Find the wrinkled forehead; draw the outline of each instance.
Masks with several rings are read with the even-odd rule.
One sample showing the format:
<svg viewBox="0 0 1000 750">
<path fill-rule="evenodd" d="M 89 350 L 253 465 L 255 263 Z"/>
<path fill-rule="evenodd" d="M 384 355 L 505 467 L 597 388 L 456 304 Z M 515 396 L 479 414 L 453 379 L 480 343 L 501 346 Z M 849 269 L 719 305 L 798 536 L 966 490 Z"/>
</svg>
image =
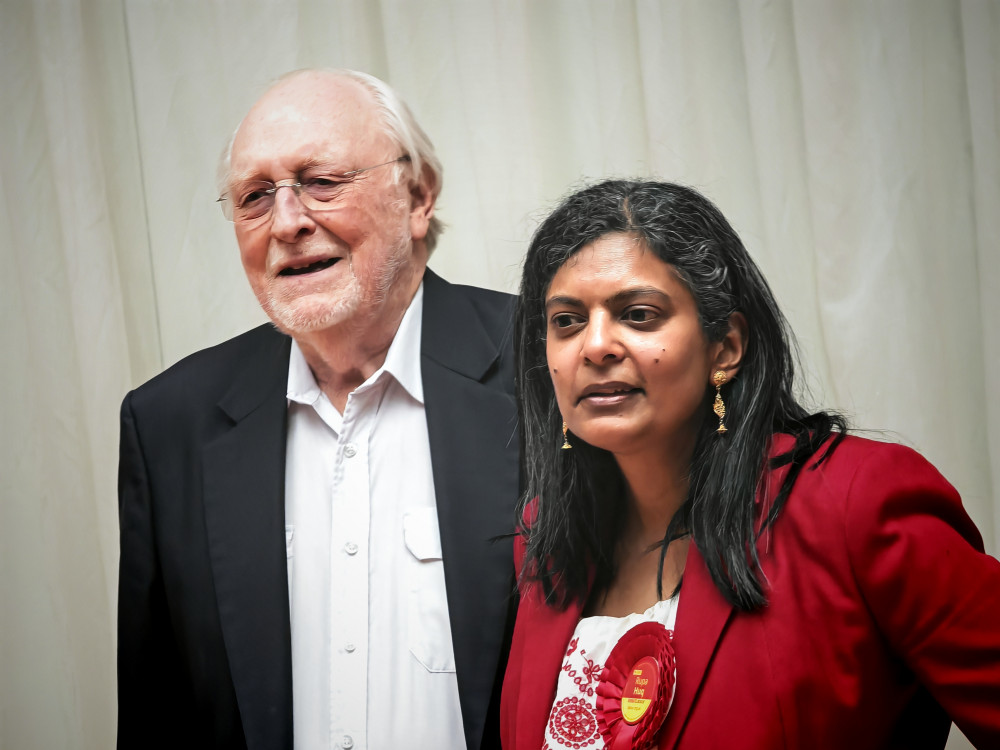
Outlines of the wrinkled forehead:
<svg viewBox="0 0 1000 750">
<path fill-rule="evenodd" d="M 241 124 L 233 142 L 230 167 L 230 182 L 248 179 L 282 179 L 293 176 L 306 164 L 321 162 L 343 171 L 365 166 L 370 159 L 390 158 L 394 153 L 393 145 L 381 122 L 377 106 L 372 94 L 359 83 L 351 79 L 310 73 L 279 82 L 254 105 Z"/>
</svg>

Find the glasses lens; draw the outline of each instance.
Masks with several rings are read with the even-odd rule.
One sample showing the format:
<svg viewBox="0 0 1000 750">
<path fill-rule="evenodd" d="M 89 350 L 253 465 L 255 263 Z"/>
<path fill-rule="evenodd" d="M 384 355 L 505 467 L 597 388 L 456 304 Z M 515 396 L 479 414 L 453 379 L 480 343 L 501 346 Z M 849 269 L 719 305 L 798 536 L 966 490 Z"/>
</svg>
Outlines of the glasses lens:
<svg viewBox="0 0 1000 750">
<path fill-rule="evenodd" d="M 235 204 L 232 210 L 235 221 L 250 221 L 260 218 L 270 212 L 274 202 L 274 188 L 269 182 L 246 186 L 236 193 Z"/>
<path fill-rule="evenodd" d="M 311 199 L 312 202 L 327 203 L 331 201 L 340 194 L 344 187 L 350 180 L 336 176 L 302 179 L 300 197 Z"/>
</svg>

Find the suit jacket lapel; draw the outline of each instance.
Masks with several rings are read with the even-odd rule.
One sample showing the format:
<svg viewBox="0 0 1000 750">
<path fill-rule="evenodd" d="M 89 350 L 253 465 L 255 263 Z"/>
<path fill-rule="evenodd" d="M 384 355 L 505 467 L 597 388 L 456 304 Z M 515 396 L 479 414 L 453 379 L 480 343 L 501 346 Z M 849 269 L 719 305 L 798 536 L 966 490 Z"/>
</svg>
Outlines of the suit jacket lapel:
<svg viewBox="0 0 1000 750">
<path fill-rule="evenodd" d="M 675 637 L 677 678 L 673 703 L 664 725 L 659 744 L 659 748 L 674 748 L 687 721 L 724 629 L 734 609 L 720 594 L 713 583 L 706 565 L 696 545 L 692 543 L 688 551 L 674 632 Z"/>
<path fill-rule="evenodd" d="M 422 346 L 422 377 L 458 683 L 468 746 L 479 748 L 504 637 L 508 598 L 513 594 L 513 570 L 510 535 L 514 527 L 514 508 L 518 493 L 518 470 L 513 397 L 498 383 L 486 384 L 496 376 L 502 345 L 502 333 L 486 327 L 465 292 L 448 284 L 429 271 L 425 275 Z"/>
<path fill-rule="evenodd" d="M 224 639 L 248 749 L 292 748 L 291 649 L 284 526 L 284 469 L 286 430 L 286 386 L 290 339 L 268 330 L 257 357 L 250 359 L 251 365 L 239 373 L 231 389 L 218 405 L 231 425 L 203 448 L 204 502 L 211 564 Z"/>
</svg>

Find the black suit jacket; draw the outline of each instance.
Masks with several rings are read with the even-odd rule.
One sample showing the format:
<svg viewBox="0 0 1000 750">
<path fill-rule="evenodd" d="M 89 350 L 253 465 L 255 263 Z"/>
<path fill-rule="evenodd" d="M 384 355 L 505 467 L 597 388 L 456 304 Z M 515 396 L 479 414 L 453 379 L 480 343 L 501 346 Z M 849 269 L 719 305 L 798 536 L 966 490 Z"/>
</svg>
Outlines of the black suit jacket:
<svg viewBox="0 0 1000 750">
<path fill-rule="evenodd" d="M 125 397 L 122 409 L 119 485 L 121 552 L 118 625 L 119 748 L 200 747 L 270 750 L 292 747 L 291 651 L 284 522 L 284 479 L 287 370 L 291 340 L 268 324 L 185 359 Z M 510 541 L 490 542 L 511 531 L 518 488 L 517 447 L 510 334 L 513 300 L 509 295 L 449 284 L 429 271 L 425 275 L 421 365 L 448 601 L 464 727 L 469 748 L 498 747 L 499 687 L 509 642 L 513 570 Z"/>
</svg>

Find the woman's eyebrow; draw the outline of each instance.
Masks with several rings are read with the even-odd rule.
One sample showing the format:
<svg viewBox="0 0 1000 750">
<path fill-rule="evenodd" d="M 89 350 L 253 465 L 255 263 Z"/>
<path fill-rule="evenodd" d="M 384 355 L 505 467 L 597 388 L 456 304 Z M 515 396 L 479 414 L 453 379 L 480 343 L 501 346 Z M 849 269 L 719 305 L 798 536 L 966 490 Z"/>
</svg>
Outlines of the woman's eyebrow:
<svg viewBox="0 0 1000 750">
<path fill-rule="evenodd" d="M 633 287 L 622 290 L 613 295 L 606 300 L 607 304 L 612 305 L 625 303 L 641 297 L 656 297 L 666 302 L 670 302 L 671 296 L 657 287 L 647 286 Z"/>
<path fill-rule="evenodd" d="M 566 295 L 558 295 L 552 297 L 546 301 L 545 305 L 546 311 L 556 306 L 577 307 L 582 307 L 582 302 L 580 299 Z"/>
<path fill-rule="evenodd" d="M 655 297 L 668 304 L 671 300 L 670 295 L 657 287 L 647 286 L 626 288 L 605 299 L 604 304 L 611 306 L 622 305 L 638 298 Z M 546 301 L 545 306 L 547 311 L 553 307 L 584 307 L 583 303 L 580 299 L 567 295 L 556 295 Z"/>
</svg>

